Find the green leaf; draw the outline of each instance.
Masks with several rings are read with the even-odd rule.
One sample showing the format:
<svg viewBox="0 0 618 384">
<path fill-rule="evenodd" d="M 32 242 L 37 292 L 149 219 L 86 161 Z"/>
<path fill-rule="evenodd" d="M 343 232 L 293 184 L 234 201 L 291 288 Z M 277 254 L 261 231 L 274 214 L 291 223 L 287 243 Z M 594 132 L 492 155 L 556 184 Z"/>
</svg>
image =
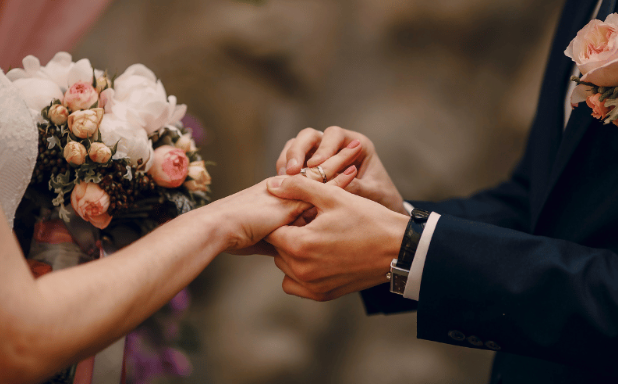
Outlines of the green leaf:
<svg viewBox="0 0 618 384">
<path fill-rule="evenodd" d="M 89 170 L 84 176 L 84 181 L 87 182 L 96 183 L 96 184 L 100 183 L 102 179 L 101 178 L 100 174 L 94 171 L 95 170 Z"/>
<path fill-rule="evenodd" d="M 64 204 L 61 204 L 59 210 L 59 217 L 66 222 L 70 222 L 70 215 L 69 211 L 65 208 Z"/>
</svg>

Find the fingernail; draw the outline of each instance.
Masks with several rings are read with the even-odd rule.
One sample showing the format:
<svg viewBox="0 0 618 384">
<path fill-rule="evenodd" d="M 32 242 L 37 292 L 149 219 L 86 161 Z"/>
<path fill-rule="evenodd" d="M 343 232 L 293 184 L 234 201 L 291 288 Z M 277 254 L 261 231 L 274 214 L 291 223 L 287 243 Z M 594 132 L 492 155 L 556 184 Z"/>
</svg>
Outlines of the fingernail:
<svg viewBox="0 0 618 384">
<path fill-rule="evenodd" d="M 297 165 L 298 161 L 295 159 L 290 159 L 287 164 L 286 169 L 287 170 L 288 170 L 293 167 Z"/>
<path fill-rule="evenodd" d="M 284 178 L 279 177 L 276 177 L 269 179 L 267 183 L 268 183 L 268 187 L 272 189 L 276 189 L 280 187 Z"/>
<path fill-rule="evenodd" d="M 285 175 L 286 173 L 286 167 L 281 167 L 280 169 L 279 167 L 278 174 L 279 175 Z"/>
<path fill-rule="evenodd" d="M 357 147 L 359 144 L 360 146 L 360 141 L 357 139 L 356 139 L 351 142 L 350 142 L 346 148 L 351 149 Z"/>
<path fill-rule="evenodd" d="M 344 174 L 349 175 L 353 173 L 355 171 L 356 167 L 353 165 L 349 167 L 344 171 Z"/>
</svg>

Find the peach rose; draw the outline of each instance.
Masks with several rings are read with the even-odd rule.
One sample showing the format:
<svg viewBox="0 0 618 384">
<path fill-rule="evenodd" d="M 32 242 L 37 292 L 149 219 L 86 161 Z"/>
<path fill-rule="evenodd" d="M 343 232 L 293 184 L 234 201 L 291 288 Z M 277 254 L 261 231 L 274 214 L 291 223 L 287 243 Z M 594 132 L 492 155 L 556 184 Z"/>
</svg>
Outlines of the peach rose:
<svg viewBox="0 0 618 384">
<path fill-rule="evenodd" d="M 108 162 L 112 156 L 111 150 L 108 146 L 103 143 L 97 142 L 91 144 L 88 154 L 92 161 L 103 164 Z"/>
<path fill-rule="evenodd" d="M 111 86 L 110 80 L 106 76 L 102 76 L 96 79 L 96 90 L 99 94 L 100 93 Z"/>
<path fill-rule="evenodd" d="M 211 183 L 211 177 L 207 171 L 205 167 L 205 161 L 196 161 L 190 163 L 188 169 L 188 175 L 191 179 L 184 182 L 184 186 L 191 191 L 207 191 L 208 187 Z"/>
<path fill-rule="evenodd" d="M 606 115 L 614 108 L 609 108 L 605 106 L 605 102 L 599 100 L 602 94 L 598 94 L 592 95 L 587 97 L 586 103 L 592 110 L 592 116 L 597 119 L 605 119 Z"/>
<path fill-rule="evenodd" d="M 175 144 L 176 147 L 181 149 L 185 152 L 195 151 L 197 149 L 194 141 L 191 134 L 189 133 L 183 135 L 179 138 Z"/>
<path fill-rule="evenodd" d="M 80 143 L 75 141 L 71 141 L 66 144 L 63 154 L 66 161 L 69 163 L 76 165 L 80 165 L 84 163 L 87 152 L 85 147 Z"/>
<path fill-rule="evenodd" d="M 83 110 L 88 109 L 94 105 L 98 100 L 98 94 L 95 88 L 90 83 L 83 81 L 78 81 L 71 86 L 66 92 L 64 96 L 64 105 L 73 111 Z"/>
<path fill-rule="evenodd" d="M 48 116 L 51 122 L 57 125 L 62 125 L 66 123 L 69 115 L 67 108 L 60 104 L 55 104 L 50 107 L 48 112 Z"/>
<path fill-rule="evenodd" d="M 76 213 L 82 218 L 98 228 L 103 229 L 108 226 L 112 218 L 107 212 L 110 204 L 110 198 L 108 194 L 95 183 L 82 182 L 74 187 L 71 196 L 71 204 Z"/>
<path fill-rule="evenodd" d="M 168 188 L 174 188 L 178 187 L 184 182 L 188 172 L 189 161 L 184 151 L 169 145 L 165 145 L 158 148 L 154 152 L 154 161 L 148 173 L 150 174 L 157 185 Z"/>
<path fill-rule="evenodd" d="M 607 15 L 605 22 L 595 19 L 591 20 L 587 25 L 578 32 L 576 37 L 571 42 L 564 53 L 573 60 L 582 74 L 583 74 L 582 81 L 590 82 L 598 86 L 614 86 L 618 85 L 618 14 Z"/>
<path fill-rule="evenodd" d="M 88 138 L 94 135 L 98 128 L 104 114 L 104 110 L 101 108 L 95 108 L 93 109 L 73 112 L 68 118 L 67 122 L 70 130 L 76 136 L 83 139 Z"/>
</svg>

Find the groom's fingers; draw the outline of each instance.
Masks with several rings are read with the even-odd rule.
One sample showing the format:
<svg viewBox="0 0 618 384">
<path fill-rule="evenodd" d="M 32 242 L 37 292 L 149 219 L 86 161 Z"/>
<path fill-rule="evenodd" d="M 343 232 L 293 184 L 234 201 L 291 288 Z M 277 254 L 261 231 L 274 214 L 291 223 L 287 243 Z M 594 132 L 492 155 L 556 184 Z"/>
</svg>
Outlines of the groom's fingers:
<svg viewBox="0 0 618 384">
<path fill-rule="evenodd" d="M 300 281 L 293 272 L 289 265 L 287 263 L 283 258 L 282 256 L 278 255 L 273 258 L 276 267 L 280 270 L 287 276 L 295 281 L 300 284 Z"/>
<path fill-rule="evenodd" d="M 286 171 L 288 175 L 294 175 L 299 173 L 305 162 L 306 157 L 308 153 L 318 146 L 321 140 L 323 133 L 312 128 L 305 128 L 299 133 L 291 146 L 286 152 Z"/>
<path fill-rule="evenodd" d="M 296 139 L 293 138 L 287 141 L 276 162 L 276 166 L 277 174 L 280 175 L 286 175 L 287 152 L 289 149 L 293 144 Z"/>
<path fill-rule="evenodd" d="M 296 249 L 303 240 L 298 239 L 303 239 L 302 236 L 306 234 L 303 227 L 291 225 L 287 225 L 278 228 L 265 237 L 265 241 L 273 245 L 275 249 L 288 250 Z"/>
<path fill-rule="evenodd" d="M 332 300 L 329 293 L 315 293 L 305 287 L 290 277 L 291 276 L 286 275 L 283 280 L 282 285 L 283 291 L 287 294 L 309 299 L 317 301 L 325 301 Z"/>
<path fill-rule="evenodd" d="M 289 177 L 275 177 L 267 180 L 267 189 L 274 196 L 285 199 L 302 201 L 317 207 L 319 211 L 321 207 L 329 205 L 329 202 L 333 199 L 333 195 L 339 192 L 344 193 L 340 188 L 336 188 L 332 185 L 323 184 L 309 179 L 300 175 Z"/>
<path fill-rule="evenodd" d="M 338 126 L 331 126 L 326 129 L 320 143 L 318 148 L 310 159 L 307 160 L 307 167 L 313 167 L 321 164 L 326 160 L 338 153 L 340 149 L 344 148 L 347 145 L 346 140 L 346 131 Z"/>
</svg>

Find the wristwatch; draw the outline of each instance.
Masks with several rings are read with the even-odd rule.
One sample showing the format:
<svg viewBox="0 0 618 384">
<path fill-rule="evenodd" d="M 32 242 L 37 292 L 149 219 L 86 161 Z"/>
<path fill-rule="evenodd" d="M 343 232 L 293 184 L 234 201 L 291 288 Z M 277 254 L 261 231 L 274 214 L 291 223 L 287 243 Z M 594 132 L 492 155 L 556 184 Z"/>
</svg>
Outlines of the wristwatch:
<svg viewBox="0 0 618 384">
<path fill-rule="evenodd" d="M 386 277 L 390 280 L 390 292 L 403 295 L 412 263 L 424 228 L 430 213 L 427 211 L 414 208 L 411 213 L 411 217 L 409 221 L 403 238 L 401 247 L 397 259 L 393 259 L 391 263 L 390 270 Z"/>
</svg>

